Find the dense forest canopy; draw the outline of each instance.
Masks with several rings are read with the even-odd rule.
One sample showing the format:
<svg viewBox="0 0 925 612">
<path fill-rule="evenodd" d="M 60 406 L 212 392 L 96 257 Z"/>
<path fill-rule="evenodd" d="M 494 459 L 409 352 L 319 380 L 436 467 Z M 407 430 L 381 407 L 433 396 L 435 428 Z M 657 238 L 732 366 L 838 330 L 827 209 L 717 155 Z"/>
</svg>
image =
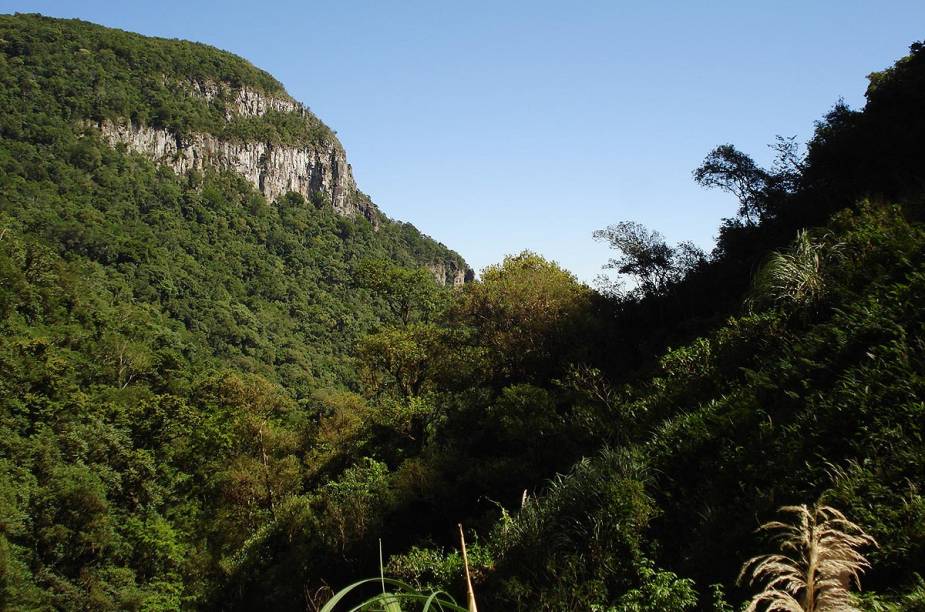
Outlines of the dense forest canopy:
<svg viewBox="0 0 925 612">
<path fill-rule="evenodd" d="M 925 236 L 922 225 L 925 180 L 925 47 L 918 43 L 894 66 L 871 76 L 864 109 L 835 105 L 819 122 L 805 152 L 787 137 L 777 140 L 773 167 L 763 168 L 729 143 L 710 151 L 692 178 L 739 198 L 739 216 L 723 221 L 713 253 L 666 243 L 658 232 L 621 218 L 595 235 L 616 251 L 609 265 L 632 281 L 596 292 L 554 263 L 531 251 L 509 256 L 461 288 L 441 287 L 429 266 L 462 258 L 403 223 L 338 215 L 328 204 L 290 193 L 271 202 L 240 175 L 210 170 L 180 174 L 104 141 L 91 122 L 118 118 L 183 135 L 200 131 L 227 140 L 306 145 L 334 134 L 309 112 L 235 119 L 221 104 L 189 93 L 190 82 L 219 82 L 289 99 L 279 82 L 241 59 L 204 45 L 142 37 L 81 22 L 18 14 L 0 19 L 0 608 L 78 610 L 319 609 L 340 586 L 377 574 L 381 538 L 386 573 L 424 591 L 439 589 L 465 600 L 457 525 L 464 524 L 473 586 L 483 610 L 730 610 L 752 597 L 752 586 L 736 579 L 744 561 L 772 550 L 774 542 L 754 529 L 778 516 L 780 506 L 835 507 L 865 533 L 864 594 L 853 605 L 872 610 L 925 610 L 925 430 Z"/>
</svg>

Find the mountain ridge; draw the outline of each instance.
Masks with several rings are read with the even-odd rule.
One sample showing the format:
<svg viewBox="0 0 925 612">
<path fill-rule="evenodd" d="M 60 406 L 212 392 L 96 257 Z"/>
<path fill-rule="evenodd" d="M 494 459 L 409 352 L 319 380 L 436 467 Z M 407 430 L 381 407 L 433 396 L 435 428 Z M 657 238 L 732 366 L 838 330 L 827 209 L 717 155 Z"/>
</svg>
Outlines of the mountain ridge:
<svg viewBox="0 0 925 612">
<path fill-rule="evenodd" d="M 85 135 L 89 130 L 113 147 L 120 145 L 182 175 L 191 171 L 230 170 L 244 176 L 270 203 L 292 191 L 317 206 L 330 206 L 340 215 L 365 217 L 376 230 L 386 217 L 366 194 L 358 190 L 345 150 L 333 131 L 310 111 L 309 107 L 295 100 L 273 76 L 240 57 L 204 44 L 184 40 L 148 37 L 79 20 L 61 20 L 34 14 L 0 15 L 0 47 L 4 51 L 2 67 L 14 74 L 23 74 L 18 85 L 39 94 L 30 106 L 41 114 L 58 113 Z M 434 271 L 435 281 L 450 285 L 474 276 L 462 257 L 435 242 L 444 253 L 418 263 L 426 267 L 450 269 L 446 276 Z M 48 62 L 41 59 L 70 53 L 77 62 Z"/>
</svg>

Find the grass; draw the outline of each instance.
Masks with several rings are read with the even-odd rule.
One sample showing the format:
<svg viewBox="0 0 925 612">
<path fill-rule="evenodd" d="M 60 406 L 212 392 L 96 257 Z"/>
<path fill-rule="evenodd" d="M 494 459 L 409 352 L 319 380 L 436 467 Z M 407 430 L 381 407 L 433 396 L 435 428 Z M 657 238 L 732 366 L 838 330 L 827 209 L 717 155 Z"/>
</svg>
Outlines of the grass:
<svg viewBox="0 0 925 612">
<path fill-rule="evenodd" d="M 459 528 L 467 587 L 467 607 L 460 606 L 451 595 L 441 590 L 425 593 L 404 582 L 385 577 L 382 555 L 382 544 L 380 539 L 379 548 L 380 577 L 361 580 L 347 586 L 336 593 L 322 608 L 320 612 L 332 612 L 355 591 L 377 582 L 381 584 L 382 592 L 346 610 L 346 612 L 400 612 L 420 606 L 421 612 L 477 612 L 475 599 L 470 577 L 462 524 Z M 392 586 L 391 592 L 387 590 L 386 585 Z M 409 604 L 411 608 L 402 607 Z"/>
<path fill-rule="evenodd" d="M 804 505 L 782 507 L 781 511 L 794 515 L 794 521 L 789 523 L 774 521 L 762 525 L 760 529 L 778 532 L 775 538 L 780 544 L 781 554 L 770 554 L 752 558 L 744 564 L 739 579 L 750 573 L 750 585 L 761 580 L 767 581 L 763 590 L 752 598 L 746 612 L 757 610 L 759 605 L 765 604 L 767 612 L 860 612 L 850 591 L 853 582 L 860 589 L 859 575 L 871 565 L 858 550 L 865 546 L 876 546 L 876 542 L 857 525 L 848 520 L 840 511 L 828 506 L 817 506 L 811 509 Z"/>
</svg>

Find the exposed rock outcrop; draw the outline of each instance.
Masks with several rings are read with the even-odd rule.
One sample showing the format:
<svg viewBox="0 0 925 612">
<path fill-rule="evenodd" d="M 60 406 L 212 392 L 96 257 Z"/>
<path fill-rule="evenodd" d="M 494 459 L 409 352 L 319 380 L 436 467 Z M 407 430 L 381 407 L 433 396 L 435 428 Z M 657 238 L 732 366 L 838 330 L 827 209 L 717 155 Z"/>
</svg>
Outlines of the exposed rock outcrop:
<svg viewBox="0 0 925 612">
<path fill-rule="evenodd" d="M 237 172 L 250 181 L 270 202 L 290 191 L 298 193 L 310 201 L 319 198 L 330 203 L 335 211 L 346 216 L 362 215 L 378 226 L 378 211 L 371 201 L 358 193 L 344 149 L 334 137 L 317 142 L 296 146 L 288 146 L 259 141 L 243 142 L 224 140 L 207 133 L 195 133 L 181 138 L 169 130 L 106 120 L 96 125 L 104 139 L 114 146 L 124 145 L 128 150 L 141 154 L 182 174 L 192 170 L 202 171 L 207 168 Z M 285 97 L 267 95 L 246 87 L 233 89 L 226 84 L 198 81 L 182 84 L 182 89 L 188 94 L 211 100 L 218 96 L 223 96 L 226 120 L 239 116 L 257 117 L 271 111 L 307 114 L 307 108 Z"/>
<path fill-rule="evenodd" d="M 344 149 L 333 135 L 294 146 L 260 141 L 245 141 L 224 139 L 210 133 L 195 132 L 181 137 L 169 130 L 122 121 L 104 120 L 94 124 L 103 139 L 113 146 L 122 146 L 180 174 L 209 168 L 239 173 L 271 202 L 289 192 L 299 193 L 308 201 L 330 205 L 336 213 L 346 216 L 363 215 L 378 229 L 380 219 L 379 211 L 369 198 L 357 189 Z M 271 112 L 296 113 L 308 120 L 317 121 L 304 106 L 285 95 L 270 95 L 245 86 L 234 88 L 228 84 L 209 81 L 191 80 L 173 82 L 173 88 L 177 95 L 195 96 L 219 104 L 228 122 L 244 117 L 261 117 Z M 474 279 L 474 272 L 462 263 L 449 258 L 428 264 L 428 268 L 439 285 L 458 287 Z"/>
<path fill-rule="evenodd" d="M 336 212 L 349 216 L 361 214 L 376 224 L 378 215 L 374 206 L 364 198 L 356 197 L 356 186 L 343 149 L 335 142 L 299 147 L 290 147 L 261 142 L 232 142 L 219 139 L 209 134 L 197 133 L 182 140 L 167 130 L 108 121 L 104 121 L 97 125 L 103 137 L 114 146 L 125 145 L 127 149 L 145 155 L 157 163 L 168 166 L 180 174 L 193 170 L 200 171 L 208 167 L 237 172 L 254 185 L 270 202 L 290 191 L 298 193 L 310 200 L 319 195 L 326 197 Z"/>
<path fill-rule="evenodd" d="M 235 116 L 250 117 L 264 116 L 268 111 L 285 112 L 298 112 L 303 115 L 307 109 L 301 104 L 287 97 L 266 94 L 246 86 L 242 86 L 235 89 L 224 83 L 209 81 L 193 80 L 187 83 L 181 83 L 180 88 L 189 94 L 200 97 L 210 101 L 220 97 L 224 100 L 226 115 L 226 119 L 230 119 Z"/>
<path fill-rule="evenodd" d="M 427 266 L 428 270 L 433 274 L 436 282 L 440 285 L 458 287 L 474 279 L 474 271 L 466 267 L 460 268 L 456 262 L 452 261 L 441 261 L 432 263 Z"/>
</svg>

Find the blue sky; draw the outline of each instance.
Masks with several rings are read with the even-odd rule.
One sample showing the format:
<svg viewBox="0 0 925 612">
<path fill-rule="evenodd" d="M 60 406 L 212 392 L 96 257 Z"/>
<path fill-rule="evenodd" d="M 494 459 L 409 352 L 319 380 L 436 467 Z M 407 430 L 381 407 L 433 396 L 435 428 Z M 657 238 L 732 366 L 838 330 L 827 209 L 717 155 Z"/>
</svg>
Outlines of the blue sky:
<svg viewBox="0 0 925 612">
<path fill-rule="evenodd" d="M 337 132 L 345 146 L 359 184 L 389 216 L 413 222 L 421 230 L 460 252 L 476 270 L 526 248 L 537 251 L 590 282 L 610 255 L 606 246 L 592 242 L 591 231 L 621 220 L 632 219 L 660 231 L 671 241 L 690 240 L 709 249 L 721 218 L 734 215 L 736 203 L 723 193 L 703 191 L 691 181 L 691 172 L 713 146 L 730 141 L 762 162 L 770 161 L 767 146 L 777 134 L 809 139 L 815 121 L 841 97 L 853 107 L 862 106 L 867 73 L 887 66 L 905 54 L 911 41 L 925 39 L 925 2 L 792 1 L 763 2 L 442 2 L 438 1 L 220 2 L 0 1 L 0 12 L 33 12 L 83 19 L 140 33 L 205 42 L 243 56 L 272 74 Z"/>
</svg>

